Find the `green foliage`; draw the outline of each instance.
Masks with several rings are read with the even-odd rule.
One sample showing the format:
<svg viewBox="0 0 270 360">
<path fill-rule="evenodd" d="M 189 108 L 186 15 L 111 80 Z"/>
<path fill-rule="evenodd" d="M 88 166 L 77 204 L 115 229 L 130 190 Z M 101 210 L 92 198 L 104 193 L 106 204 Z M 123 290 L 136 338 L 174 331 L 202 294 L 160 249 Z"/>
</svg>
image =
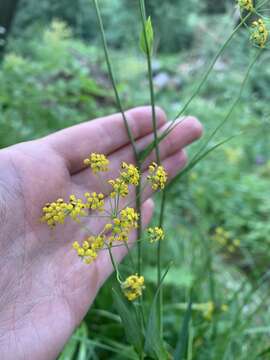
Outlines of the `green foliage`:
<svg viewBox="0 0 270 360">
<path fill-rule="evenodd" d="M 87 59 L 96 57 L 91 49 L 87 49 L 81 42 L 72 40 L 70 30 L 63 23 L 55 21 L 48 30 L 43 33 L 40 39 L 33 40 L 29 46 L 28 56 L 23 56 L 14 52 L 7 54 L 0 70 L 0 120 L 2 128 L 0 142 L 1 146 L 6 146 L 15 142 L 44 135 L 49 131 L 59 129 L 88 119 L 102 113 L 98 102 L 111 102 L 109 92 L 92 77 L 92 71 L 94 74 L 94 61 L 90 65 Z M 98 77 L 103 76 L 101 72 L 94 75 Z"/>
<path fill-rule="evenodd" d="M 188 1 L 182 0 L 173 0 L 165 2 L 161 0 L 150 0 L 146 2 L 146 10 L 148 15 L 151 15 L 153 21 L 153 25 L 156 30 L 156 36 L 159 50 L 166 52 L 174 52 L 182 49 L 191 47 L 194 36 L 194 30 L 199 19 L 201 9 L 202 9 L 201 1 L 197 0 L 192 0 Z"/>
<path fill-rule="evenodd" d="M 266 52 L 252 73 L 250 81 L 229 122 L 211 145 L 243 130 L 242 135 L 214 151 L 189 173 L 182 177 L 170 188 L 165 222 L 166 238 L 162 244 L 164 264 L 173 258 L 174 264 L 164 282 L 165 311 L 164 316 L 165 329 L 164 340 L 171 345 L 170 353 L 174 352 L 180 338 L 179 354 L 185 352 L 187 359 L 205 360 L 214 359 L 258 360 L 269 355 L 269 276 L 266 272 L 270 260 L 269 243 L 269 221 L 270 207 L 269 184 L 270 175 L 269 118 L 269 77 L 268 56 Z M 104 75 L 100 52 L 73 38 L 69 29 L 57 21 L 45 33 L 41 26 L 55 17 L 64 18 L 73 26 L 73 34 L 95 38 L 97 31 L 91 5 L 83 3 L 83 22 L 74 19 L 76 3 L 67 5 L 65 1 L 56 4 L 43 0 L 38 8 L 33 0 L 22 2 L 26 8 L 21 8 L 14 34 L 18 34 L 23 25 L 26 29 L 24 40 L 14 38 L 9 48 L 14 50 L 7 55 L 0 71 L 0 97 L 1 147 L 21 140 L 32 139 L 56 130 L 111 111 L 114 105 Z M 189 97 L 216 48 L 215 33 L 219 44 L 233 25 L 228 16 L 199 18 L 200 2 L 176 1 L 166 2 L 148 0 L 147 11 L 151 14 L 158 48 L 168 52 L 197 44 L 189 51 L 174 55 L 162 56 L 154 73 L 167 73 L 170 79 L 161 90 L 156 82 L 157 103 L 165 107 L 171 119 Z M 136 316 L 119 298 L 113 299 L 111 279 L 101 290 L 85 321 L 65 348 L 59 359 L 138 359 L 133 349 L 124 338 L 122 322 L 128 322 L 129 336 L 137 347 L 141 345 Z M 227 113 L 241 83 L 245 69 L 251 57 L 248 48 L 247 36 L 244 32 L 235 41 L 218 63 L 207 83 L 188 111 L 199 117 L 204 125 L 207 137 Z M 130 106 L 149 103 L 143 62 L 126 51 L 113 52 L 119 88 Z M 105 1 L 100 2 L 107 27 L 114 29 L 108 33 L 111 45 L 121 47 L 132 38 L 138 43 L 137 33 L 130 29 L 139 29 L 139 18 L 126 8 L 137 7 L 137 1 Z M 145 293 L 148 315 L 151 311 L 156 278 L 156 265 L 153 259 L 154 244 L 143 243 L 144 258 L 143 269 L 147 285 Z M 220 245 L 213 236 L 218 226 L 228 232 L 230 241 L 240 239 L 240 246 L 230 251 L 228 245 Z M 206 319 L 203 312 L 192 306 L 212 302 L 216 305 L 211 319 Z M 196 26 L 198 18 L 204 22 L 207 32 L 200 34 Z M 199 148 L 200 144 L 191 147 L 190 158 Z M 221 311 L 222 304 L 228 305 L 228 311 Z M 148 328 L 156 331 L 155 323 Z M 192 287 L 192 305 L 189 295 Z M 33 38 L 33 28 L 38 30 Z"/>
<path fill-rule="evenodd" d="M 62 0 L 57 2 L 50 0 L 41 0 L 38 7 L 35 0 L 21 0 L 14 27 L 13 34 L 18 37 L 23 37 L 30 40 L 33 34 L 41 27 L 39 26 L 49 24 L 55 17 L 64 21 L 73 29 L 74 34 L 88 40 L 95 40 L 98 36 L 95 15 L 91 0 L 80 0 L 72 2 L 68 0 Z M 161 0 L 150 0 L 146 2 L 147 13 L 153 18 L 153 23 L 157 33 L 157 46 L 160 51 L 177 51 L 184 48 L 188 48 L 192 45 L 192 41 L 194 37 L 194 30 L 202 9 L 201 1 L 197 0 L 173 0 L 165 2 Z M 103 0 L 100 4 L 108 37 L 108 40 L 111 45 L 118 48 L 129 47 L 131 42 L 136 43 L 137 39 L 139 18 L 138 7 L 138 0 Z"/>
</svg>

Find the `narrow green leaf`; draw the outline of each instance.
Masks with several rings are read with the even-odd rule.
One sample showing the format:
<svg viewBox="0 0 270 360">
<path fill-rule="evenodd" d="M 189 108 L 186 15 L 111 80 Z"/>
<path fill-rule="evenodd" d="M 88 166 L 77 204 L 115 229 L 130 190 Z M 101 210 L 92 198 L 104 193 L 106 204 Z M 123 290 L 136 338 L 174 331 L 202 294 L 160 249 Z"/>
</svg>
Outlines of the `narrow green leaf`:
<svg viewBox="0 0 270 360">
<path fill-rule="evenodd" d="M 145 337 L 145 345 L 144 349 L 147 354 L 152 357 L 158 360 L 165 360 L 169 358 L 168 354 L 164 346 L 163 339 L 161 338 L 160 331 L 158 323 L 157 304 L 158 300 L 158 296 L 163 285 L 163 282 L 170 268 L 171 264 L 169 264 L 163 276 L 155 294 L 153 302 L 151 306 Z"/>
<path fill-rule="evenodd" d="M 85 359 L 85 357 L 87 353 L 87 349 L 85 345 L 85 340 L 87 340 L 88 336 L 88 332 L 86 324 L 83 322 L 66 345 L 58 358 L 58 360 L 70 360 L 76 357 L 76 359 Z M 79 351 L 79 355 L 76 355 L 78 351 Z"/>
<path fill-rule="evenodd" d="M 88 348 L 85 342 L 85 341 L 88 337 L 88 331 L 87 327 L 85 323 L 83 323 L 81 327 L 80 326 L 78 334 L 81 338 L 80 345 L 79 344 L 79 349 L 76 360 L 85 360 L 87 357 L 88 352 Z"/>
<path fill-rule="evenodd" d="M 119 315 L 121 318 L 124 328 L 127 340 L 131 345 L 133 345 L 137 352 L 142 353 L 143 344 L 142 335 L 139 322 L 136 311 L 133 304 L 129 302 L 124 298 L 122 294 L 113 289 L 113 293 L 114 303 Z"/>
<path fill-rule="evenodd" d="M 186 351 L 187 349 L 189 334 L 189 324 L 191 316 L 192 310 L 192 302 L 191 297 L 188 304 L 188 307 L 185 313 L 185 314 L 182 327 L 179 338 L 176 348 L 174 356 L 174 360 L 180 360 L 185 358 Z"/>
<path fill-rule="evenodd" d="M 140 40 L 140 46 L 143 53 L 147 55 L 148 53 L 151 55 L 153 51 L 154 35 L 154 33 L 152 25 L 151 17 L 147 17 L 149 18 L 145 21 L 144 26 L 141 33 Z"/>
</svg>

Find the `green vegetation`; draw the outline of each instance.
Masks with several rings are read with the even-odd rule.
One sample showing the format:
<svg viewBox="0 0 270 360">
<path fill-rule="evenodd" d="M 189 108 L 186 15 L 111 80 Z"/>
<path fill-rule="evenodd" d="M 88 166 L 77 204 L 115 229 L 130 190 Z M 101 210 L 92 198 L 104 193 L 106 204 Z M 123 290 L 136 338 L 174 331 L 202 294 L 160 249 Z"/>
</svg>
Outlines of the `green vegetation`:
<svg viewBox="0 0 270 360">
<path fill-rule="evenodd" d="M 268 66 L 270 53 L 265 51 L 253 69 L 242 96 L 227 123 L 212 141 L 213 145 L 233 135 L 234 139 L 214 151 L 170 188 L 165 218 L 166 239 L 163 244 L 163 261 L 166 266 L 173 258 L 173 262 L 162 289 L 165 297 L 164 336 L 168 349 L 172 353 L 180 337 L 187 336 L 181 359 L 265 360 L 270 358 L 269 338 L 270 326 L 269 298 L 270 224 L 270 198 L 269 85 L 270 71 Z M 36 6 L 29 0 L 25 9 L 19 12 L 6 54 L 0 69 L 0 146 L 4 147 L 22 141 L 39 137 L 63 127 L 115 111 L 116 107 L 99 41 L 94 11 L 87 1 L 78 2 L 83 10 L 74 17 L 75 9 L 62 0 L 54 8 L 49 0 L 43 0 Z M 214 15 L 206 5 L 195 1 L 149 1 L 147 11 L 152 14 L 153 26 L 157 28 L 158 49 L 163 52 L 153 60 L 156 102 L 166 110 L 171 119 L 188 99 L 216 51 L 234 28 L 233 5 L 228 0 Z M 112 46 L 112 57 L 121 96 L 125 108 L 149 103 L 145 62 L 139 50 L 139 22 L 127 8 L 137 5 L 135 1 L 120 0 L 104 1 L 105 19 L 109 42 Z M 191 104 L 188 112 L 201 120 L 205 129 L 205 138 L 190 148 L 189 153 L 191 158 L 226 115 L 238 93 L 248 65 L 255 55 L 248 40 L 248 33 L 243 28 L 218 61 L 210 77 L 198 96 Z M 63 351 L 58 359 L 137 359 L 135 352 L 123 339 L 124 333 L 120 318 L 116 313 L 112 290 L 113 278 L 104 286 L 85 319 Z M 143 271 L 147 285 L 145 295 L 149 308 L 155 291 L 156 267 L 149 244 L 144 244 Z M 188 333 L 180 333 L 186 317 L 190 317 Z M 52 21 L 55 17 L 65 19 L 70 27 L 59 21 Z M 125 45 L 131 41 L 138 47 L 131 50 Z M 189 295 L 192 290 L 193 303 L 189 311 Z"/>
</svg>

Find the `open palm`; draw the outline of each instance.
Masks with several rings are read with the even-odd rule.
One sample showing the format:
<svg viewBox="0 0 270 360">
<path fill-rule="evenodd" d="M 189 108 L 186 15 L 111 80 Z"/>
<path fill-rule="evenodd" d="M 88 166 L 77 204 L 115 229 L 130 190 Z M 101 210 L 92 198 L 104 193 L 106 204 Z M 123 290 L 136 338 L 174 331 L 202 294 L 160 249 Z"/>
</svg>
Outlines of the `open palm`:
<svg viewBox="0 0 270 360">
<path fill-rule="evenodd" d="M 46 225 L 40 222 L 41 210 L 45 203 L 53 201 L 60 197 L 66 199 L 69 194 L 73 193 L 79 196 L 86 191 L 107 191 L 102 183 L 83 166 L 83 160 L 92 152 L 104 153 L 109 157 L 111 170 L 106 176 L 113 178 L 117 176 L 121 161 L 134 162 L 132 149 L 127 136 L 121 115 L 117 114 L 66 129 L 41 139 L 16 145 L 0 151 L 0 223 L 1 227 L 0 242 L 0 347 L 1 359 L 38 359 L 54 359 L 79 323 L 83 318 L 101 286 L 112 271 L 112 267 L 107 252 L 103 251 L 95 262 L 89 266 L 81 263 L 71 247 L 72 240 L 81 240 L 82 233 L 76 224 L 69 223 L 64 226 L 60 225 L 52 232 Z M 179 124 L 161 144 L 160 149 L 163 165 L 171 178 L 185 165 L 186 157 L 183 148 L 201 135 L 201 125 L 195 118 L 187 118 Z M 142 149 L 153 139 L 150 108 L 144 107 L 127 111 L 127 117 L 138 148 Z M 151 197 L 151 191 L 147 190 L 144 195 L 142 210 L 142 218 L 144 226 L 150 221 L 154 204 L 147 199 Z M 165 115 L 158 109 L 158 127 L 161 132 L 165 125 Z M 119 247 L 113 251 L 116 258 L 119 262 L 125 254 L 125 248 Z M 145 163 L 145 168 L 154 157 L 153 153 Z"/>
</svg>

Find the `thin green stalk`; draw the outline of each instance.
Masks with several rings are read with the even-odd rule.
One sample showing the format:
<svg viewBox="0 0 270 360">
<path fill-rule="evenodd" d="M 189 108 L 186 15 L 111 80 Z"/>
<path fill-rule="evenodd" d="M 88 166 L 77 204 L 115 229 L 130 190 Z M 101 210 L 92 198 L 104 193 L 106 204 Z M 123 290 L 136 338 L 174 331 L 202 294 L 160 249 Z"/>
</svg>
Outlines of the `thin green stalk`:
<svg viewBox="0 0 270 360">
<path fill-rule="evenodd" d="M 153 81 L 152 63 L 151 48 L 150 50 L 147 37 L 145 24 L 146 22 L 145 5 L 144 0 L 139 0 L 141 20 L 143 28 L 143 32 L 144 40 L 146 47 L 147 66 L 148 70 L 148 76 L 150 95 L 152 114 L 152 118 L 154 137 L 154 146 L 156 157 L 157 164 L 160 165 L 161 163 L 160 155 L 158 138 L 157 129 L 156 112 L 155 105 L 155 95 Z M 158 322 L 161 336 L 162 338 L 163 332 L 163 322 L 162 318 L 163 312 L 163 293 L 161 287 L 158 297 Z M 156 254 L 157 262 L 157 286 L 159 287 L 161 283 L 162 273 L 161 275 L 162 261 L 161 241 L 159 241 Z M 160 212 L 159 227 L 162 227 L 163 223 L 164 215 L 165 204 L 166 194 L 166 190 L 163 190 L 162 193 L 161 208 Z"/>
<path fill-rule="evenodd" d="M 262 50 L 260 49 L 252 61 L 249 65 L 241 85 L 238 96 L 237 97 L 233 103 L 229 111 L 225 117 L 214 130 L 206 141 L 196 153 L 191 160 L 190 163 L 192 163 L 198 159 L 202 152 L 206 149 L 208 145 L 217 133 L 224 125 L 227 122 L 235 108 L 242 96 L 243 92 L 251 71 L 253 67 L 257 61 L 259 56 L 260 56 Z"/>
<path fill-rule="evenodd" d="M 115 261 L 112 253 L 111 248 L 112 247 L 108 246 L 109 255 L 110 255 L 111 262 L 116 273 L 116 277 L 118 282 L 119 282 L 120 285 L 122 282 L 118 268 L 118 267 Z"/>
<path fill-rule="evenodd" d="M 127 252 L 130 262 L 131 265 L 133 268 L 134 273 L 136 270 L 135 261 L 134 263 L 133 257 L 131 253 L 130 249 L 127 242 L 124 242 L 124 245 L 127 251 Z"/>
<path fill-rule="evenodd" d="M 250 12 L 246 17 L 242 19 L 242 20 L 233 31 L 217 53 L 211 63 L 208 69 L 202 78 L 198 86 L 190 98 L 183 107 L 180 112 L 176 115 L 175 119 L 179 118 L 186 110 L 188 108 L 190 104 L 200 91 L 202 87 L 208 78 L 212 70 L 218 59 L 230 42 L 234 36 L 241 27 L 250 16 L 251 14 Z"/>
<path fill-rule="evenodd" d="M 163 288 L 161 287 L 160 289 L 158 303 L 158 322 L 159 320 L 161 339 L 163 336 Z M 160 285 L 162 276 L 161 272 L 162 262 L 162 241 L 158 242 L 157 250 L 157 254 L 158 274 L 158 285 Z M 167 191 L 165 188 L 162 192 L 161 207 L 160 212 L 159 223 L 159 227 L 163 229 L 164 217 L 166 202 L 166 197 Z"/>
<path fill-rule="evenodd" d="M 120 98 L 115 81 L 110 59 L 106 38 L 103 24 L 98 3 L 98 0 L 93 0 L 94 5 L 100 30 L 106 62 L 110 78 L 113 88 L 118 108 L 122 116 L 128 136 L 130 140 L 133 150 L 137 166 L 140 170 L 141 166 L 139 159 L 138 152 L 136 148 L 135 140 L 134 139 L 123 109 Z M 139 215 L 139 218 L 137 232 L 137 238 L 140 239 L 142 234 L 141 209 L 141 199 L 140 182 L 137 188 L 136 186 L 136 209 Z M 142 273 L 141 272 L 141 243 L 139 242 L 137 246 L 138 252 L 138 274 Z"/>
<path fill-rule="evenodd" d="M 248 13 L 241 21 L 233 31 L 217 53 L 216 54 L 210 65 L 205 73 L 202 78 L 197 87 L 191 96 L 183 107 L 175 117 L 171 124 L 170 125 L 164 132 L 164 133 L 159 136 L 158 141 L 159 142 L 167 136 L 175 127 L 179 125 L 179 123 L 175 124 L 176 120 L 180 117 L 182 116 L 196 96 L 197 96 L 204 84 L 207 80 L 216 63 L 219 58 L 231 41 L 235 35 L 245 22 L 250 17 L 251 13 Z"/>
<path fill-rule="evenodd" d="M 110 78 L 113 88 L 118 109 L 119 109 L 123 118 L 126 129 L 127 132 L 135 155 L 136 161 L 137 159 L 137 151 L 134 139 L 125 114 L 122 106 L 119 94 L 117 88 L 113 72 L 109 54 L 104 28 L 98 3 L 98 0 L 93 0 L 99 26 L 102 39 L 103 47 L 107 66 Z"/>
<path fill-rule="evenodd" d="M 141 207 L 141 176 L 139 179 L 138 185 L 136 188 L 136 209 L 139 215 L 138 221 L 137 236 L 137 267 L 139 277 L 141 275 L 142 259 L 142 244 L 140 240 L 142 237 L 142 226 Z M 139 167 L 140 168 L 141 168 L 140 164 Z"/>
<path fill-rule="evenodd" d="M 148 38 L 147 40 L 146 28 L 145 26 L 146 18 L 144 0 L 139 0 L 140 10 L 141 20 L 143 28 L 143 34 L 146 47 L 147 66 L 148 70 L 148 79 L 149 83 L 150 97 L 152 113 L 152 118 L 154 137 L 155 150 L 156 154 L 157 163 L 160 164 L 160 156 L 158 143 L 157 126 L 156 118 L 155 101 L 155 97 L 153 81 L 152 65 L 152 61 L 151 50 L 149 47 Z"/>
</svg>

